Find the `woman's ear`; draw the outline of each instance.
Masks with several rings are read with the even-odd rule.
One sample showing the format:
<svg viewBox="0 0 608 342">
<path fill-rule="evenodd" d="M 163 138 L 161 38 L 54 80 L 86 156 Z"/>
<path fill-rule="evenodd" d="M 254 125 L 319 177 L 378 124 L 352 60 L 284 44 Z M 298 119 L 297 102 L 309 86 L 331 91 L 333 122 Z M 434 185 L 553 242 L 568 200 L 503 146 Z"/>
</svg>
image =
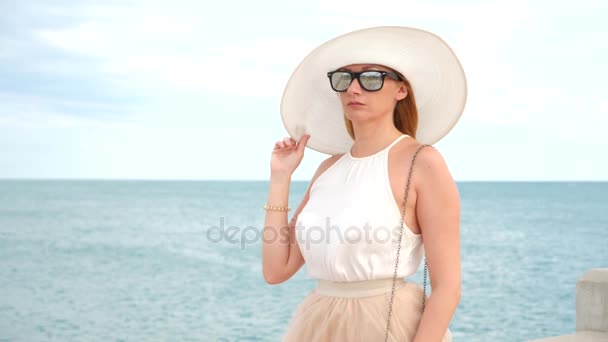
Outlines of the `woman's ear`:
<svg viewBox="0 0 608 342">
<path fill-rule="evenodd" d="M 406 98 L 408 94 L 407 87 L 402 83 L 398 89 L 396 95 L 396 100 L 398 101 L 402 100 Z"/>
</svg>

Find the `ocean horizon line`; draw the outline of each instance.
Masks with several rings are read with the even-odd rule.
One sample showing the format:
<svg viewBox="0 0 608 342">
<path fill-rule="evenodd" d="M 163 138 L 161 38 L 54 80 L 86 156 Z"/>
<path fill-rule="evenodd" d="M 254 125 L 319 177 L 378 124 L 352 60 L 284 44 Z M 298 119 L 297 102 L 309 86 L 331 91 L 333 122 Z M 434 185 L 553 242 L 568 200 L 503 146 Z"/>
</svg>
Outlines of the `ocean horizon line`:
<svg viewBox="0 0 608 342">
<path fill-rule="evenodd" d="M 269 182 L 269 179 L 191 179 L 169 178 L 83 178 L 64 178 L 60 177 L 52 178 L 28 178 L 6 177 L 0 177 L 0 182 L 13 181 L 89 181 L 93 182 L 97 181 L 102 182 L 110 181 L 123 182 Z M 608 179 L 604 180 L 569 179 L 543 180 L 536 180 L 532 179 L 526 180 L 460 180 L 456 179 L 456 183 L 608 183 Z M 292 179 L 291 182 L 309 182 L 309 179 Z"/>
</svg>

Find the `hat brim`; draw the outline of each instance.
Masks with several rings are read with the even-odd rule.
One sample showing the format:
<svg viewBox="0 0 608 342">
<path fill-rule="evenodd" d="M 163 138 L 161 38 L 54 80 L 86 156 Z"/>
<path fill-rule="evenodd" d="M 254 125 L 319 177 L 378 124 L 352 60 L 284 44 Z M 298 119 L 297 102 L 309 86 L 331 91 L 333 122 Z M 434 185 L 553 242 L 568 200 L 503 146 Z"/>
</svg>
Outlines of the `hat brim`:
<svg viewBox="0 0 608 342">
<path fill-rule="evenodd" d="M 397 71 L 406 77 L 412 86 L 418 110 L 418 123 L 416 140 L 425 144 L 434 144 L 446 135 L 456 124 L 463 112 L 467 95 L 467 87 L 464 71 L 458 59 L 450 47 L 443 40 L 433 33 L 415 28 L 394 26 L 368 28 L 348 33 L 333 39 L 316 48 L 305 57 L 292 74 L 285 88 L 281 102 L 281 117 L 284 125 L 291 137 L 298 140 L 305 134 L 311 135 L 306 147 L 331 155 L 343 153 L 349 150 L 353 142 L 346 129 L 342 107 L 337 94 L 330 87 L 326 73 L 350 64 L 376 64 L 383 65 Z"/>
</svg>

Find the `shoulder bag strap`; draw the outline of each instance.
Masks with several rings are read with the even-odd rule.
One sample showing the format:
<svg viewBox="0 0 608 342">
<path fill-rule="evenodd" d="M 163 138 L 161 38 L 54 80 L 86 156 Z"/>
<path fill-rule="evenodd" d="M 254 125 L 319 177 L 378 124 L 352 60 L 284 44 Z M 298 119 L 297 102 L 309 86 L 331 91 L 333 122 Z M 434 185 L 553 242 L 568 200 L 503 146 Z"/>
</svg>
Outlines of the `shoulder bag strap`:
<svg viewBox="0 0 608 342">
<path fill-rule="evenodd" d="M 408 175 L 402 212 L 401 228 L 399 236 L 397 252 L 396 256 L 395 269 L 393 277 L 393 282 L 390 299 L 387 323 L 385 335 L 385 342 L 389 341 L 388 340 L 388 336 L 394 295 L 399 261 L 400 249 L 403 233 L 404 226 L 405 222 L 405 214 L 407 202 L 413 169 L 417 154 L 425 147 L 428 146 L 433 147 L 430 145 L 426 145 L 426 144 L 419 147 L 414 154 L 412 158 L 410 166 Z M 423 311 L 425 306 L 426 292 L 427 267 L 426 256 L 425 258 L 424 279 L 423 288 L 424 292 L 423 297 Z"/>
</svg>

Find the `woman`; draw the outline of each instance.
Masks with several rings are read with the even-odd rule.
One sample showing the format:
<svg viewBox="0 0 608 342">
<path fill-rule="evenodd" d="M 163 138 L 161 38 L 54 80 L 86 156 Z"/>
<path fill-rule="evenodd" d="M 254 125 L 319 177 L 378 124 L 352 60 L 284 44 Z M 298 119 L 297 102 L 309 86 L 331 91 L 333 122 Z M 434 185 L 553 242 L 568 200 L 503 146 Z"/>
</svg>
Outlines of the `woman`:
<svg viewBox="0 0 608 342">
<path fill-rule="evenodd" d="M 460 64 L 450 48 L 440 38 L 426 31 L 403 27 L 378 27 L 348 33 L 323 44 L 308 55 L 295 71 L 287 85 L 282 101 L 282 120 L 291 136 L 276 143 L 272 152 L 270 186 L 265 221 L 263 249 L 263 273 L 267 283 L 276 284 L 286 281 L 306 263 L 309 277 L 318 279 L 318 286 L 309 293 L 296 310 L 283 337 L 283 341 L 452 341 L 448 326 L 460 299 L 459 192 L 439 151 L 424 145 L 435 143 L 449 132 L 461 116 L 466 98 L 466 81 Z M 317 169 L 301 202 L 288 223 L 287 206 L 291 176 L 302 160 L 305 146 L 330 155 Z M 432 293 L 427 299 L 420 285 L 404 280 L 417 271 L 424 254 L 428 264 Z"/>
</svg>

